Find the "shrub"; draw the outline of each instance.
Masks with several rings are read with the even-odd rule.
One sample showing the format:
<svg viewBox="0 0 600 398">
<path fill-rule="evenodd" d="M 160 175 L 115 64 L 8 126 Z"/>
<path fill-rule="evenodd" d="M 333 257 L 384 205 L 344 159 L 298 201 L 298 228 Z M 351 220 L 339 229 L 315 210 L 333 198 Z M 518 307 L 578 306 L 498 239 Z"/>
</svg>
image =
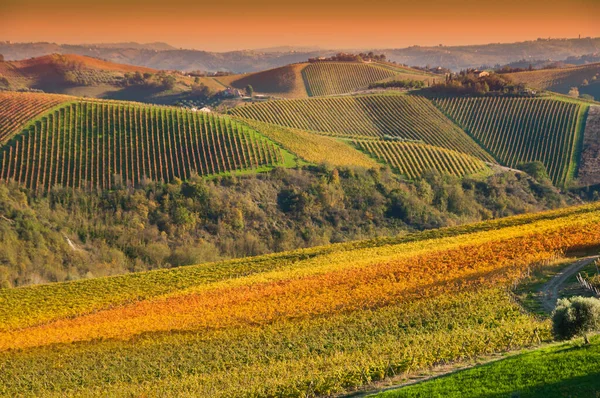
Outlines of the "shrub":
<svg viewBox="0 0 600 398">
<path fill-rule="evenodd" d="M 553 331 L 556 337 L 560 339 L 570 339 L 577 336 L 583 336 L 587 343 L 586 333 L 600 328 L 600 300 L 595 298 L 574 297 L 559 300 L 553 314 Z"/>
</svg>

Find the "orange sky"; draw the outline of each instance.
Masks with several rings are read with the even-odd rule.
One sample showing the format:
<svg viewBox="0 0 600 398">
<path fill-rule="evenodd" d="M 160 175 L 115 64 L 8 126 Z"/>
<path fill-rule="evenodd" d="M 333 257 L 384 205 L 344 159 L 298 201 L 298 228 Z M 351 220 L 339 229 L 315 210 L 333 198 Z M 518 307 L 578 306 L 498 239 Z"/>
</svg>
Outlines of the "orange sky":
<svg viewBox="0 0 600 398">
<path fill-rule="evenodd" d="M 247 0 L 206 1 L 167 0 L 0 0 L 0 40 L 23 41 L 46 41 L 64 43 L 134 41 L 143 42 L 162 41 L 179 47 L 218 51 L 286 45 L 315 45 L 325 48 L 388 48 L 415 45 L 447 45 L 521 41 L 545 37 L 600 36 L 600 0 L 504 0 L 500 1 L 470 0 L 461 1 L 453 0 L 360 0 L 303 0 L 299 1 Z"/>
</svg>

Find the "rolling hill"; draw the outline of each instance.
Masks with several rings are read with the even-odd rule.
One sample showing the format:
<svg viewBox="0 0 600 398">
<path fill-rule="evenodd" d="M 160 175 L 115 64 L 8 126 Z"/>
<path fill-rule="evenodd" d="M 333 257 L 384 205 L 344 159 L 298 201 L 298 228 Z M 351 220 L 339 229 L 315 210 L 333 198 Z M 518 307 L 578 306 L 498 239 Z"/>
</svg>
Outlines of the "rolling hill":
<svg viewBox="0 0 600 398">
<path fill-rule="evenodd" d="M 399 373 L 410 374 L 439 364 L 532 346 L 550 340 L 550 323 L 518 306 L 510 290 L 541 263 L 554 260 L 559 252 L 595 248 L 600 240 L 600 206 L 596 204 L 381 239 L 338 244 L 257 257 L 120 276 L 0 290 L 0 395 L 88 396 L 138 395 L 182 396 L 318 396 L 344 392 Z"/>
<path fill-rule="evenodd" d="M 162 71 L 149 68 L 115 63 L 89 57 L 69 54 L 65 55 L 53 54 L 45 56 L 18 61 L 12 61 L 0 62 L 0 89 L 17 90 L 41 90 L 45 92 L 72 95 L 82 97 L 128 100 L 156 103 L 173 103 L 189 94 L 192 85 L 196 80 L 181 73 Z M 198 77 L 198 83 L 204 84 L 214 91 L 219 91 L 224 89 L 223 85 L 208 77 Z M 172 88 L 162 87 L 159 77 L 164 76 L 174 77 L 175 82 Z M 130 82 L 126 77 L 138 73 L 141 81 Z"/>
<path fill-rule="evenodd" d="M 547 90 L 563 94 L 568 94 L 573 87 L 577 87 L 580 94 L 588 94 L 600 101 L 600 63 L 586 65 L 564 68 L 548 69 L 520 72 L 507 74 L 512 80 L 518 83 L 524 83 L 531 87 Z"/>
<path fill-rule="evenodd" d="M 294 64 L 269 70 L 243 75 L 233 75 L 216 78 L 219 82 L 239 89 L 243 89 L 250 84 L 257 93 L 286 98 L 300 98 L 341 94 L 349 93 L 368 88 L 369 84 L 381 81 L 397 79 L 402 80 L 418 80 L 430 83 L 440 77 L 414 69 L 398 66 L 390 63 L 370 62 L 316 62 Z"/>
<path fill-rule="evenodd" d="M 233 108 L 230 113 L 235 116 L 257 120 L 282 126 L 345 138 L 380 137 L 390 136 L 408 140 L 418 140 L 428 144 L 458 151 L 471 155 L 486 161 L 492 161 L 492 158 L 467 135 L 442 114 L 430 101 L 422 97 L 397 94 L 387 94 L 383 95 L 368 95 L 272 101 Z"/>
<path fill-rule="evenodd" d="M 481 98 L 451 97 L 434 99 L 434 103 L 447 115 L 466 131 L 502 164 L 511 167 L 516 167 L 522 163 L 537 161 L 543 162 L 552 181 L 558 185 L 564 185 L 576 177 L 583 137 L 588 104 L 555 98 L 529 98 L 493 97 Z"/>
<path fill-rule="evenodd" d="M 19 133 L 13 135 L 0 149 L 0 178 L 4 181 L 14 180 L 35 191 L 47 191 L 55 185 L 82 188 L 109 189 L 116 184 L 139 185 L 146 179 L 157 181 L 171 181 L 176 178 L 185 179 L 195 174 L 203 176 L 243 170 L 254 171 L 285 164 L 287 153 L 254 130 L 226 116 L 192 112 L 174 108 L 151 106 L 135 103 L 93 101 L 71 98 L 71 100 L 28 122 Z M 55 98 L 44 94 L 22 94 L 34 98 Z M 64 97 L 56 96 L 56 101 L 64 103 Z"/>
<path fill-rule="evenodd" d="M 0 62 L 0 75 L 6 77 L 11 89 L 26 88 L 33 88 L 48 91 L 60 90 L 61 86 L 90 86 L 102 84 L 116 85 L 126 72 L 154 73 L 158 71 L 148 68 L 114 63 L 84 56 L 51 54 L 46 56 L 19 61 Z"/>
</svg>

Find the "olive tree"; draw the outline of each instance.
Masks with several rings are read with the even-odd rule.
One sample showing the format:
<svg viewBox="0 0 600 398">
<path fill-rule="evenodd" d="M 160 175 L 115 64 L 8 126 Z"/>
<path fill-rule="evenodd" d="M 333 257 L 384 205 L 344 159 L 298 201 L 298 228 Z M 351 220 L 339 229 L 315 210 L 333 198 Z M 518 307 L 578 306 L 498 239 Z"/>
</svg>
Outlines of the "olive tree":
<svg viewBox="0 0 600 398">
<path fill-rule="evenodd" d="M 557 338 L 566 340 L 578 336 L 583 336 L 586 344 L 590 344 L 586 333 L 600 329 L 600 300 L 595 298 L 577 297 L 559 299 L 553 314 L 553 332 Z"/>
</svg>

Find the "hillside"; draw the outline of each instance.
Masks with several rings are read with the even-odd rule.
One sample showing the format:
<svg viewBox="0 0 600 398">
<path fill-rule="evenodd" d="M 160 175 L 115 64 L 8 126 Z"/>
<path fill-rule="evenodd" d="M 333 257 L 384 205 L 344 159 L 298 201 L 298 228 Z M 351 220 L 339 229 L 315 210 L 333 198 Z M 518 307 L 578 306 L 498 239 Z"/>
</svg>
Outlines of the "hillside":
<svg viewBox="0 0 600 398">
<path fill-rule="evenodd" d="M 282 67 L 245 75 L 233 75 L 214 78 L 225 85 L 228 85 L 240 89 L 244 89 L 250 84 L 256 92 L 279 97 L 294 98 L 306 97 L 307 93 L 301 72 L 307 65 L 302 63 L 300 64 L 287 65 Z"/>
<path fill-rule="evenodd" d="M 114 63 L 88 57 L 75 55 L 63 55 L 54 54 L 20 61 L 0 62 L 0 75 L 6 77 L 9 83 L 9 88 L 13 89 L 24 88 L 33 88 L 48 91 L 60 90 L 60 86 L 72 85 L 89 86 L 103 84 L 117 84 L 126 72 L 155 73 L 158 71 L 148 68 Z"/>
<path fill-rule="evenodd" d="M 563 94 L 568 94 L 574 87 L 578 88 L 579 94 L 588 94 L 600 101 L 600 63 L 586 65 L 562 68 L 527 71 L 507 74 L 512 80 L 518 83 L 524 83 L 531 87 L 552 91 Z"/>
<path fill-rule="evenodd" d="M 0 62 L 0 89 L 15 90 L 41 90 L 48 93 L 68 94 L 73 96 L 137 101 L 170 104 L 192 96 L 191 89 L 196 80 L 180 73 L 161 71 L 149 68 L 109 62 L 95 58 L 69 54 L 65 55 L 54 54 L 20 61 Z M 223 85 L 208 77 L 199 77 L 196 82 L 203 84 L 215 92 L 224 89 Z M 166 77 L 174 80 L 169 87 L 164 86 Z"/>
<path fill-rule="evenodd" d="M 588 105 L 584 103 L 554 98 L 532 98 L 492 97 L 475 98 L 459 97 L 433 99 L 436 105 L 478 142 L 502 164 L 513 168 L 522 163 L 539 161 L 543 163 L 554 184 L 565 185 L 575 178 L 579 163 L 583 131 Z"/>
<path fill-rule="evenodd" d="M 390 136 L 410 140 L 419 140 L 428 144 L 462 152 L 490 162 L 492 158 L 461 130 L 448 119 L 428 100 L 422 97 L 396 94 L 389 95 L 368 95 L 272 101 L 233 108 L 230 113 L 235 116 L 256 120 L 292 128 L 347 138 L 376 137 Z"/>
<path fill-rule="evenodd" d="M 289 65 L 269 70 L 243 75 L 231 75 L 216 78 L 220 83 L 244 90 L 250 84 L 257 93 L 286 98 L 300 98 L 350 93 L 359 90 L 366 89 L 372 83 L 389 80 L 418 80 L 430 83 L 437 79 L 434 75 L 409 68 L 398 66 L 390 63 L 368 62 L 317 62 L 313 63 L 301 63 Z"/>
<path fill-rule="evenodd" d="M 421 143 L 375 140 L 354 140 L 353 144 L 361 150 L 393 168 L 403 175 L 411 179 L 419 179 L 426 171 L 435 170 L 459 177 L 483 172 L 487 170 L 486 164 L 480 159 L 458 152 Z"/>
<path fill-rule="evenodd" d="M 157 181 L 172 181 L 177 178 L 186 179 L 195 174 L 203 176 L 242 170 L 259 170 L 286 163 L 281 149 L 255 131 L 227 117 L 163 107 L 149 106 L 133 103 L 105 102 L 74 99 L 64 105 L 29 122 L 19 134 L 14 135 L 0 150 L 0 179 L 4 181 L 14 180 L 27 187 L 39 191 L 46 191 L 56 185 L 83 188 L 109 189 L 114 185 L 139 185 L 146 179 Z"/>
<path fill-rule="evenodd" d="M 509 290 L 527 276 L 536 265 L 556 258 L 558 252 L 597 247 L 600 240 L 600 207 L 596 204 L 470 225 L 380 239 L 339 244 L 253 258 L 112 277 L 0 291 L 0 395 L 89 396 L 158 394 L 162 396 L 305 396 L 326 395 L 346 391 L 396 374 L 418 372 L 438 364 L 536 345 L 550 339 L 550 323 L 526 312 L 515 301 Z"/>
<path fill-rule="evenodd" d="M 395 72 L 389 69 L 366 63 L 326 62 L 319 62 L 307 65 L 302 71 L 302 74 L 309 96 L 319 96 L 341 94 L 367 88 L 369 84 L 394 76 Z"/>
</svg>

